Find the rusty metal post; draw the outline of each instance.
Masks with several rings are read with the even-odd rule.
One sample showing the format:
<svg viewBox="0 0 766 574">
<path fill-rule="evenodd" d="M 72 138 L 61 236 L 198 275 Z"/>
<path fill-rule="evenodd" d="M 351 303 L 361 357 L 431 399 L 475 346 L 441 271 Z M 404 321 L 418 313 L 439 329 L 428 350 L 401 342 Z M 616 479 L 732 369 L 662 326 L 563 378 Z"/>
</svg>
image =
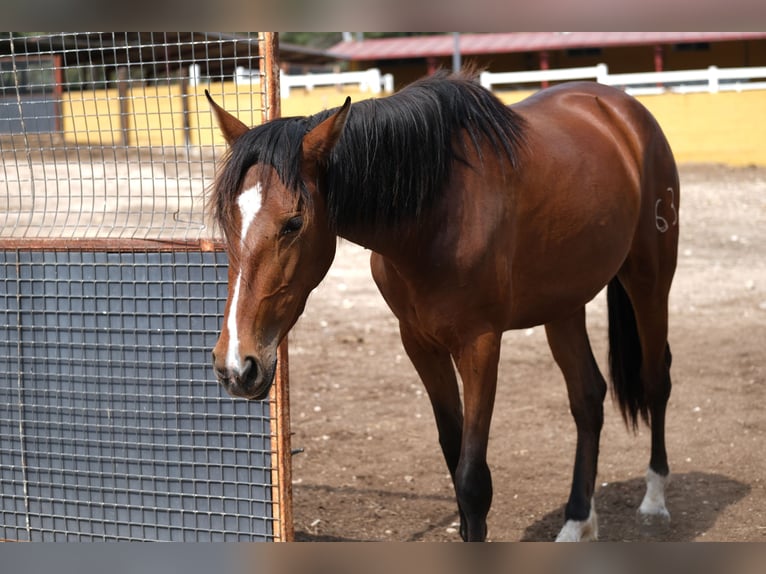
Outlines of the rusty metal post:
<svg viewBox="0 0 766 574">
<path fill-rule="evenodd" d="M 263 43 L 264 49 L 263 74 L 266 79 L 265 90 L 266 101 L 264 107 L 265 121 L 281 117 L 280 78 L 279 46 L 278 33 L 274 32 L 265 32 Z"/>
<path fill-rule="evenodd" d="M 287 336 L 278 348 L 278 366 L 272 394 L 274 408 L 272 415 L 274 423 L 274 445 L 276 456 L 273 465 L 275 469 L 273 483 L 277 485 L 275 492 L 279 519 L 278 523 L 279 529 L 275 534 L 275 538 L 280 541 L 294 541 L 294 529 L 292 507 L 292 471 L 289 406 L 289 374 L 288 341 Z M 278 32 L 265 32 L 261 44 L 263 51 L 262 73 L 264 84 L 264 92 L 263 121 L 270 121 L 281 116 L 280 83 L 279 46 Z"/>
</svg>

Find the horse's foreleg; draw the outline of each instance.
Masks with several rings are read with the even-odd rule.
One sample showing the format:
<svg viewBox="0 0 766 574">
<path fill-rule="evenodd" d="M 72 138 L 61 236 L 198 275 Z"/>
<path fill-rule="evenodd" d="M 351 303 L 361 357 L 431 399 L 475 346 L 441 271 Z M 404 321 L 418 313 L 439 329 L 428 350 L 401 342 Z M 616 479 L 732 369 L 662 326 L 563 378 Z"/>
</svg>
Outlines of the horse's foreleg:
<svg viewBox="0 0 766 574">
<path fill-rule="evenodd" d="M 445 348 L 418 336 L 416 332 L 402 323 L 400 327 L 401 338 L 405 349 L 423 383 L 431 402 L 437 426 L 440 445 L 448 468 L 454 482 L 460 454 L 463 420 L 462 408 L 457 379 L 450 354 Z M 461 523 L 465 521 L 461 510 Z"/>
<path fill-rule="evenodd" d="M 597 517 L 593 505 L 593 498 L 597 468 L 600 434 L 603 423 L 603 403 L 607 386 L 592 353 L 585 325 L 585 308 L 570 317 L 546 325 L 547 338 L 555 360 L 565 377 L 571 410 L 577 429 L 577 442 L 572 485 L 565 511 L 566 522 L 556 541 L 594 540 L 598 535 Z"/>
<path fill-rule="evenodd" d="M 486 519 L 492 501 L 492 485 L 490 471 L 486 461 L 487 446 L 496 388 L 501 335 L 489 332 L 481 335 L 466 344 L 453 355 L 463 383 L 464 399 L 464 422 L 460 457 L 455 476 L 455 485 L 458 502 L 463 514 L 461 526 L 461 535 L 465 541 L 484 541 L 487 533 Z"/>
</svg>

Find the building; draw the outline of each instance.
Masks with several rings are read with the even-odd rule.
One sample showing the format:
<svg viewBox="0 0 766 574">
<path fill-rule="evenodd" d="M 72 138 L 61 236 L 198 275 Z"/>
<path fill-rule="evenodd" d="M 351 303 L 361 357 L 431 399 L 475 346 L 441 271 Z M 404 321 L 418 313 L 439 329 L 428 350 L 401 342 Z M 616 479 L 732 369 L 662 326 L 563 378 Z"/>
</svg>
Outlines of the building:
<svg viewBox="0 0 766 574">
<path fill-rule="evenodd" d="M 766 66 L 766 32 L 512 32 L 514 33 L 458 34 L 459 48 L 463 64 L 470 64 L 494 72 L 522 71 L 590 66 L 606 62 L 611 73 L 624 73 L 705 68 L 709 66 L 730 67 Z M 396 89 L 439 68 L 451 69 L 455 47 L 455 34 L 344 41 L 327 50 L 327 54 L 349 61 L 352 69 L 380 68 L 381 72 L 394 74 Z"/>
</svg>

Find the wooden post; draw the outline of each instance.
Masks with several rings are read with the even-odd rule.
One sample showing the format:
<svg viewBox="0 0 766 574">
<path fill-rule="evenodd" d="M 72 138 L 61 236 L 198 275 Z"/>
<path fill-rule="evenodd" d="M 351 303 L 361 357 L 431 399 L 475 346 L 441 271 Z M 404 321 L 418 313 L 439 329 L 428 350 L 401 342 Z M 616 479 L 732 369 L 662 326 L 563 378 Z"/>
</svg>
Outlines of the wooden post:
<svg viewBox="0 0 766 574">
<path fill-rule="evenodd" d="M 182 118 L 184 138 L 184 145 L 188 148 L 191 144 L 191 129 L 189 103 L 189 82 L 190 66 L 183 66 L 178 71 L 179 77 L 181 105 L 182 111 Z"/>
<path fill-rule="evenodd" d="M 548 51 L 541 51 L 539 54 L 539 58 L 540 70 L 548 70 L 550 66 L 550 57 Z M 549 81 L 544 79 L 541 83 L 542 88 L 545 88 L 549 87 Z"/>
<path fill-rule="evenodd" d="M 662 45 L 654 45 L 654 72 L 662 72 L 664 65 L 663 50 Z M 657 87 L 663 87 L 662 82 L 658 82 Z"/>
<path fill-rule="evenodd" d="M 264 120 L 265 121 L 281 117 L 281 108 L 280 87 L 279 83 L 280 75 L 279 46 L 278 33 L 274 32 L 266 32 L 264 35 L 263 73 L 264 71 L 265 85 Z"/>
<path fill-rule="evenodd" d="M 427 69 L 427 75 L 434 75 L 439 68 L 439 60 L 435 57 L 429 57 L 426 59 Z"/>
<path fill-rule="evenodd" d="M 129 74 L 129 69 L 125 66 L 119 66 L 116 71 L 117 79 L 119 114 L 119 119 L 121 138 L 121 143 L 124 147 L 129 145 L 129 98 L 128 94 Z"/>
</svg>

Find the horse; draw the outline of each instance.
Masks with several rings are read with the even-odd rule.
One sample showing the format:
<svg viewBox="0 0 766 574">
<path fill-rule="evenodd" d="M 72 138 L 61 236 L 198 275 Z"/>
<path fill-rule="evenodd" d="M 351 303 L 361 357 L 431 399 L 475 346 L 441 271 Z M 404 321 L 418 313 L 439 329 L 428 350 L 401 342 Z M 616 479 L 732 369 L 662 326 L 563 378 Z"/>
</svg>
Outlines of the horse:
<svg viewBox="0 0 766 574">
<path fill-rule="evenodd" d="M 264 399 L 274 378 L 279 344 L 302 313 L 308 296 L 325 276 L 335 256 L 338 236 L 370 249 L 372 278 L 398 321 L 402 343 L 430 398 L 443 456 L 453 481 L 463 541 L 485 541 L 492 494 L 491 474 L 486 459 L 503 331 L 544 325 L 551 352 L 564 377 L 577 435 L 573 476 L 559 541 L 592 540 L 599 535 L 594 490 L 607 384 L 593 356 L 586 328 L 585 305 L 607 287 L 609 362 L 613 393 L 629 431 L 644 423 L 651 429 L 651 453 L 645 477 L 646 493 L 636 514 L 645 522 L 664 524 L 671 519 L 664 500 L 669 474 L 665 440 L 666 409 L 671 387 L 668 335 L 668 297 L 676 265 L 679 224 L 679 179 L 671 148 L 656 120 L 639 101 L 615 88 L 588 82 L 561 83 L 509 107 L 477 83 L 475 73 L 463 71 L 424 77 L 392 95 L 343 105 L 311 116 L 279 118 L 250 129 L 207 96 L 228 148 L 208 198 L 213 218 L 222 231 L 229 259 L 227 300 L 221 332 L 212 353 L 214 373 L 231 396 L 254 400 Z"/>
</svg>

